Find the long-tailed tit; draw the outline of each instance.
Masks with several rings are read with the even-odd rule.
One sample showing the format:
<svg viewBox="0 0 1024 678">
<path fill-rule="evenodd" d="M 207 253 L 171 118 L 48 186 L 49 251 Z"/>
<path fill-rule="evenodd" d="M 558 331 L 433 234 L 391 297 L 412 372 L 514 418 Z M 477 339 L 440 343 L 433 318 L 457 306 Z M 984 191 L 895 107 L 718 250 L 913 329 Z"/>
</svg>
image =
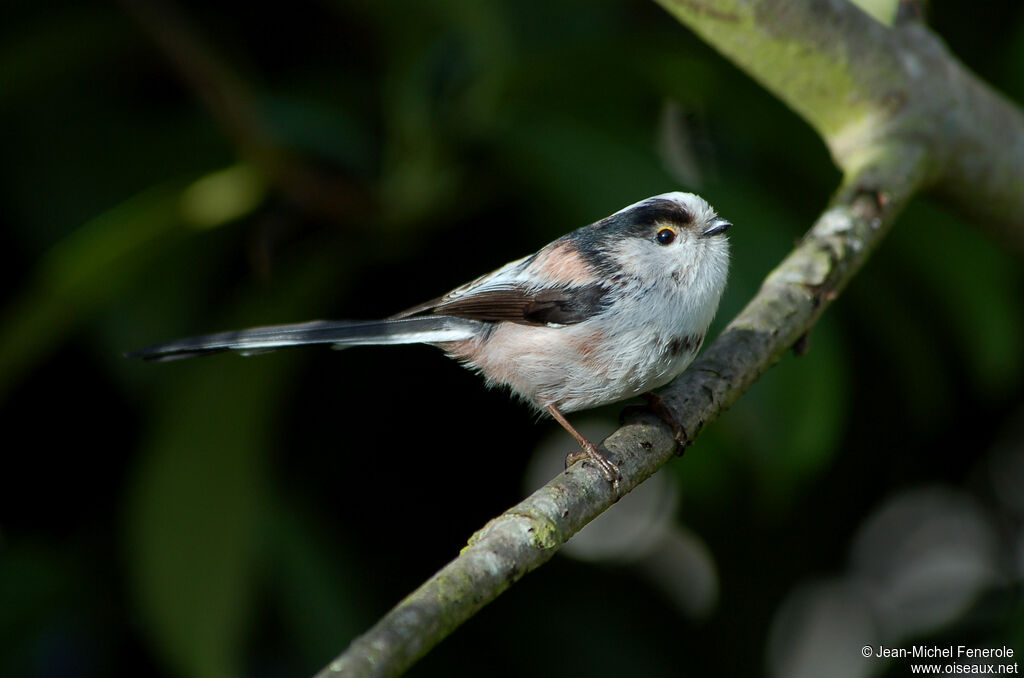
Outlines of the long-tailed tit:
<svg viewBox="0 0 1024 678">
<path fill-rule="evenodd" d="M 691 363 L 702 344 L 726 283 L 729 262 L 728 241 L 722 234 L 732 225 L 718 216 L 705 200 L 691 193 L 674 192 L 651 197 L 557 239 L 534 254 L 512 262 L 449 293 L 385 319 L 369 321 L 316 321 L 225 332 L 154 345 L 129 354 L 149 360 L 167 360 L 232 350 L 247 354 L 306 344 L 330 344 L 339 349 L 360 345 L 424 343 L 434 345 L 485 377 L 488 386 L 504 386 L 537 409 L 551 415 L 580 443 L 584 453 L 573 456 L 592 459 L 611 483 L 620 477 L 618 468 L 568 422 L 563 414 L 647 393 L 669 382 Z"/>
</svg>

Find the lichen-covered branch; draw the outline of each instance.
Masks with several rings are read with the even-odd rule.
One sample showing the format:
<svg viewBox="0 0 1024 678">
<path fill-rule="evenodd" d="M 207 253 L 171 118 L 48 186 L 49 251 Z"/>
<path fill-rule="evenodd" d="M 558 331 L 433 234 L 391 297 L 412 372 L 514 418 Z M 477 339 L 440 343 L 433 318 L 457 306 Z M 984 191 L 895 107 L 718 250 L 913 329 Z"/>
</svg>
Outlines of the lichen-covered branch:
<svg viewBox="0 0 1024 678">
<path fill-rule="evenodd" d="M 1018 110 L 959 65 L 937 38 L 917 23 L 884 27 L 845 0 L 802 2 L 779 0 L 657 0 L 807 119 L 825 139 L 845 177 L 832 202 L 800 243 L 765 280 L 760 291 L 684 374 L 660 393 L 691 441 L 789 349 L 796 347 L 877 246 L 899 212 L 915 194 L 928 189 L 1024 253 L 1024 120 Z M 527 573 L 547 561 L 568 538 L 619 498 L 596 469 L 581 462 L 479 530 L 459 556 L 393 609 L 318 676 L 397 676 L 458 626 Z M 628 492 L 670 460 L 677 446 L 667 424 L 641 414 L 604 441 L 603 447 L 623 472 L 621 492 Z"/>
<path fill-rule="evenodd" d="M 974 75 L 951 54 L 940 38 L 915 19 L 884 26 L 848 0 L 816 0 L 808 3 L 789 0 L 655 0 L 669 12 L 777 96 L 812 125 L 828 145 L 836 163 L 849 176 L 874 163 L 872 155 L 895 140 L 912 141 L 927 151 L 928 191 L 959 213 L 1024 256 L 1024 117 L 1019 108 Z"/>
</svg>

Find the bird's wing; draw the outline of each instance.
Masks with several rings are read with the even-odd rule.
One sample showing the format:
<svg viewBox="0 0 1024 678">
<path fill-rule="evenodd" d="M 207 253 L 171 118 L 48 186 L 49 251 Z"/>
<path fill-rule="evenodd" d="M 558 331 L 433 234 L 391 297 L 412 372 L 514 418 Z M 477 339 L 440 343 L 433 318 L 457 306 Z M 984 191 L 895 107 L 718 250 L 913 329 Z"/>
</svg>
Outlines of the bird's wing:
<svg viewBox="0 0 1024 678">
<path fill-rule="evenodd" d="M 521 275 L 523 268 L 535 255 L 511 262 L 489 273 L 479 277 L 450 291 L 442 296 L 424 302 L 389 317 L 389 319 L 399 319 L 429 313 L 433 313 L 442 305 L 461 298 L 466 295 L 505 287 L 516 282 Z"/>
<path fill-rule="evenodd" d="M 395 319 L 434 315 L 442 315 L 488 322 L 506 321 L 524 324 L 545 325 L 565 325 L 579 323 L 603 311 L 607 305 L 608 288 L 598 283 L 590 283 L 582 285 L 540 287 L 520 282 L 504 282 L 499 284 L 486 284 L 456 294 L 451 293 L 407 310 L 391 318 Z"/>
<path fill-rule="evenodd" d="M 490 322 L 504 321 L 538 325 L 565 325 L 579 323 L 604 310 L 607 305 L 608 287 L 599 281 L 569 241 L 561 238 L 535 254 L 513 262 L 437 298 L 403 311 L 391 318 L 405 318 L 430 314 L 451 316 Z"/>
<path fill-rule="evenodd" d="M 601 285 L 594 283 L 589 285 L 566 287 L 535 287 L 519 284 L 492 286 L 467 293 L 452 299 L 443 299 L 429 310 L 430 313 L 491 322 L 505 321 L 524 324 L 547 325 L 567 325 L 582 322 L 605 309 L 607 290 Z"/>
</svg>

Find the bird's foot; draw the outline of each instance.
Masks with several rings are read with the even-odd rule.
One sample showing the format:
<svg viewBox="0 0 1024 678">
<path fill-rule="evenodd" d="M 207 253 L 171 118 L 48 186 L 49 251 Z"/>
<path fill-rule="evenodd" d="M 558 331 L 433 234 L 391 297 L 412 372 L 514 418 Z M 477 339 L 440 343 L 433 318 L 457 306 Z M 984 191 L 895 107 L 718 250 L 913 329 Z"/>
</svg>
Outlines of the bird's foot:
<svg viewBox="0 0 1024 678">
<path fill-rule="evenodd" d="M 604 478 L 617 490 L 622 477 L 621 473 L 617 465 L 600 452 L 595 444 L 589 441 L 584 441 L 581 445 L 582 449 L 568 454 L 565 459 L 565 468 L 567 469 L 573 464 L 579 461 L 589 461 L 595 464 L 601 472 Z"/>
</svg>

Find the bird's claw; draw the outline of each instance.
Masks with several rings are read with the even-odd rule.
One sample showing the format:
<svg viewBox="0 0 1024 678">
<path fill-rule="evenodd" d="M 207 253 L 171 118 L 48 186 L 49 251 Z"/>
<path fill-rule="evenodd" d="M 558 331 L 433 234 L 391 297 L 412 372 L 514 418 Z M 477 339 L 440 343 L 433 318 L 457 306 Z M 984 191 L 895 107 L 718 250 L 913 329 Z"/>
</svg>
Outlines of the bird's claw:
<svg viewBox="0 0 1024 678">
<path fill-rule="evenodd" d="M 565 459 L 565 468 L 567 469 L 578 461 L 589 461 L 595 464 L 602 474 L 605 479 L 617 490 L 622 479 L 622 475 L 617 465 L 600 452 L 594 444 L 588 442 L 582 449 L 568 454 Z"/>
</svg>

